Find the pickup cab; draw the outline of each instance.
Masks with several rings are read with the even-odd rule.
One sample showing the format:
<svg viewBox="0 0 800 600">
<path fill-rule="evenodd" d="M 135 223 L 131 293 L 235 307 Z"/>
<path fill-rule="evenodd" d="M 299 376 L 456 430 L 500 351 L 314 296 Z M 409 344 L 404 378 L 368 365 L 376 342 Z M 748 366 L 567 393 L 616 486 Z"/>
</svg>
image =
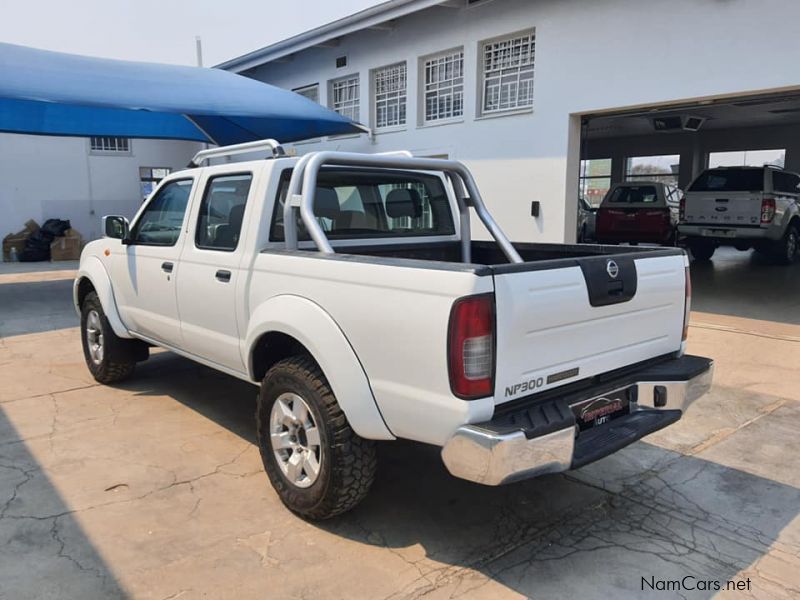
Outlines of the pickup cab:
<svg viewBox="0 0 800 600">
<path fill-rule="evenodd" d="M 129 223 L 122 217 L 104 217 L 106 237 L 85 246 L 74 287 L 86 364 L 97 381 L 111 384 L 129 376 L 155 345 L 259 386 L 256 423 L 263 464 L 272 484 L 287 508 L 309 519 L 325 519 L 354 507 L 367 493 L 376 471 L 376 441 L 401 438 L 440 446 L 445 467 L 455 476 L 490 486 L 577 468 L 607 455 L 680 419 L 687 407 L 711 386 L 712 360 L 684 354 L 690 301 L 687 255 L 678 248 L 635 248 L 510 242 L 488 212 L 468 168 L 456 161 L 412 157 L 408 152 L 381 156 L 325 151 L 289 158 L 270 140 L 271 159 L 193 167 L 166 177 Z M 250 145 L 201 151 L 193 164 L 259 147 Z M 481 226 L 488 241 L 473 240 L 472 228 Z"/>
<path fill-rule="evenodd" d="M 727 245 L 744 251 L 752 248 L 778 263 L 786 265 L 792 264 L 798 259 L 800 246 L 800 174 L 790 172 L 776 166 L 766 165 L 762 167 L 719 167 L 705 170 L 690 185 L 680 208 L 679 231 L 695 259 L 710 260 L 718 246 Z"/>
</svg>

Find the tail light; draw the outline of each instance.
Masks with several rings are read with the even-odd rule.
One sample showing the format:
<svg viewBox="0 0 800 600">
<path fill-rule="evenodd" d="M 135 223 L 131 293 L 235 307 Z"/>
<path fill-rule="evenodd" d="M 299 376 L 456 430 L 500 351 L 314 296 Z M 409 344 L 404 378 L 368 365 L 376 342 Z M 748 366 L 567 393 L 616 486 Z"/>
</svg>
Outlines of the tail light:
<svg viewBox="0 0 800 600">
<path fill-rule="evenodd" d="M 682 337 L 682 341 L 686 341 L 688 337 L 688 332 L 692 292 L 691 281 L 691 276 L 689 267 L 685 267 L 685 304 L 683 328 Z"/>
<path fill-rule="evenodd" d="M 448 338 L 448 364 L 451 389 L 454 394 L 463 399 L 474 399 L 488 396 L 493 393 L 494 385 L 495 347 L 494 332 L 495 328 L 494 307 L 494 299 L 492 294 L 485 294 L 460 298 L 453 305 L 450 316 Z"/>
<path fill-rule="evenodd" d="M 766 224 L 771 223 L 775 215 L 776 207 L 774 198 L 763 198 L 761 206 L 761 223 Z"/>
<path fill-rule="evenodd" d="M 685 195 L 680 198 L 679 205 L 679 220 L 681 221 L 685 221 L 686 201 Z"/>
</svg>

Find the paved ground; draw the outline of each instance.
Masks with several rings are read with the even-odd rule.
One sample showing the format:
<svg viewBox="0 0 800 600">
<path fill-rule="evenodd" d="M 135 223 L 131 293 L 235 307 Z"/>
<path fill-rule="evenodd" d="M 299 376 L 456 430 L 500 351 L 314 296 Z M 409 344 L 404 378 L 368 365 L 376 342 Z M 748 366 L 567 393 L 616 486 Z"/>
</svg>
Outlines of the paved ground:
<svg viewBox="0 0 800 600">
<path fill-rule="evenodd" d="M 113 388 L 94 385 L 84 366 L 70 301 L 70 264 L 28 274 L 24 266 L 0 267 L 0 598 L 257 598 L 621 598 L 642 596 L 642 578 L 663 589 L 664 581 L 693 576 L 686 583 L 710 580 L 750 582 L 750 591 L 731 593 L 731 597 L 786 598 L 800 597 L 800 370 L 799 266 L 786 269 L 758 264 L 746 254 L 722 251 L 713 264 L 695 269 L 695 307 L 689 350 L 717 359 L 716 387 L 679 424 L 600 462 L 564 476 L 551 476 L 500 488 L 485 488 L 449 477 L 434 449 L 400 442 L 381 446 L 381 471 L 369 499 L 356 511 L 323 525 L 308 524 L 286 512 L 267 483 L 254 443 L 254 388 L 165 352 L 153 356 L 130 383 Z M 710 598 L 717 592 L 659 592 L 660 597 Z"/>
</svg>

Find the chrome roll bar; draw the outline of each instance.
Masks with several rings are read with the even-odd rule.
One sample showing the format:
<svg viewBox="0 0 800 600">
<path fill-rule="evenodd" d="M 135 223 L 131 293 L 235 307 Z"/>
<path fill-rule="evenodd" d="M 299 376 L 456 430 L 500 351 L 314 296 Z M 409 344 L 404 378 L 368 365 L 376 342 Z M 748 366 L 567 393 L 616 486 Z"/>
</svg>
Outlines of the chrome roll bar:
<svg viewBox="0 0 800 600">
<path fill-rule="evenodd" d="M 334 254 L 333 249 L 313 212 L 318 175 L 323 165 L 347 166 L 436 171 L 445 173 L 451 184 L 457 200 L 460 216 L 460 226 L 462 245 L 462 261 L 471 262 L 471 240 L 469 208 L 473 208 L 510 263 L 523 263 L 522 259 L 486 208 L 470 171 L 461 162 L 441 159 L 412 157 L 405 153 L 389 153 L 372 155 L 331 151 L 322 151 L 305 154 L 295 165 L 290 182 L 284 207 L 284 225 L 286 248 L 292 250 L 298 248 L 297 229 L 293 211 L 298 210 L 302 221 L 319 251 L 328 254 Z"/>
</svg>

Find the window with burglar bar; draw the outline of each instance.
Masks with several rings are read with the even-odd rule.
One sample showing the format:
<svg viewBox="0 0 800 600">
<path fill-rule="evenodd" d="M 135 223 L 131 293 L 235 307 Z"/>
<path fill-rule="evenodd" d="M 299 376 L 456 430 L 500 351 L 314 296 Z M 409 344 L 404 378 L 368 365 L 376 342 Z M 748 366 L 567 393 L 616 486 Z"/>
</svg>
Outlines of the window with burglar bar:
<svg viewBox="0 0 800 600">
<path fill-rule="evenodd" d="M 424 119 L 426 123 L 451 119 L 461 117 L 463 113 L 464 76 L 463 71 L 463 51 L 459 51 L 442 54 L 424 60 Z"/>
<path fill-rule="evenodd" d="M 405 62 L 373 70 L 373 76 L 375 111 L 375 129 L 406 125 L 407 83 L 407 66 Z"/>
<path fill-rule="evenodd" d="M 120 137 L 90 137 L 90 148 L 92 152 L 126 153 L 130 153 L 130 141 L 128 138 Z"/>
<path fill-rule="evenodd" d="M 531 32 L 506 39 L 485 42 L 482 47 L 482 114 L 488 114 L 533 106 L 533 86 L 535 43 L 535 32 Z"/>
<path fill-rule="evenodd" d="M 332 81 L 330 85 L 330 108 L 341 115 L 356 121 L 360 121 L 360 88 L 359 75 L 348 77 Z"/>
</svg>

